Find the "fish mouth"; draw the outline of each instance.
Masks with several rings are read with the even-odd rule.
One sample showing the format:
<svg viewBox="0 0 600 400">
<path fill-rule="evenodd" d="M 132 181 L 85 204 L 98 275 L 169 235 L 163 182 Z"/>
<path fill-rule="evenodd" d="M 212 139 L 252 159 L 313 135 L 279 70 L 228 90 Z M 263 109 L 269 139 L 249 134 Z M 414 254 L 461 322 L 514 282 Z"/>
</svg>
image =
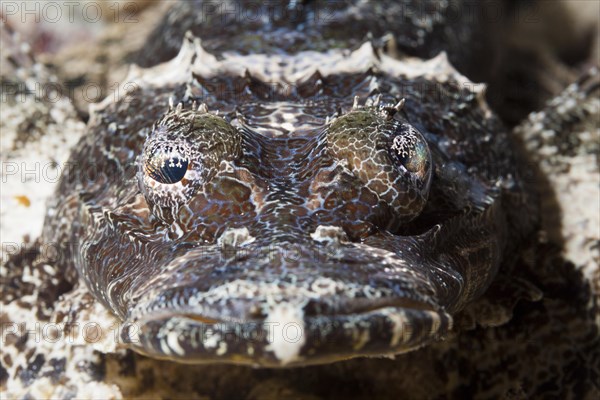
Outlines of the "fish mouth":
<svg viewBox="0 0 600 400">
<path fill-rule="evenodd" d="M 451 329 L 453 307 L 460 290 L 461 280 L 451 281 L 437 275 L 437 266 L 428 268 L 417 259 L 401 258 L 392 252 L 355 243 L 336 247 L 324 257 L 316 258 L 314 246 L 297 246 L 293 257 L 280 256 L 286 246 L 279 245 L 274 256 L 261 247 L 247 255 L 221 262 L 219 251 L 199 253 L 195 248 L 165 267 L 152 279 L 141 279 L 123 317 L 126 322 L 122 331 L 122 339 L 138 352 L 152 357 L 187 363 L 228 363 L 267 367 L 289 367 L 328 363 L 359 357 L 389 356 L 413 350 L 441 337 Z"/>
<path fill-rule="evenodd" d="M 151 357 L 186 363 L 227 363 L 272 368 L 291 367 L 330 363 L 358 357 L 374 357 L 391 356 L 413 350 L 441 337 L 452 328 L 452 317 L 442 310 L 436 310 L 429 304 L 406 298 L 394 299 L 351 299 L 345 305 L 337 299 L 337 307 L 322 301 L 291 300 L 261 306 L 261 311 L 256 310 L 254 318 L 251 311 L 244 319 L 218 317 L 211 313 L 188 312 L 183 309 L 160 309 L 139 317 L 130 318 L 122 332 L 122 337 L 135 351 Z"/>
</svg>

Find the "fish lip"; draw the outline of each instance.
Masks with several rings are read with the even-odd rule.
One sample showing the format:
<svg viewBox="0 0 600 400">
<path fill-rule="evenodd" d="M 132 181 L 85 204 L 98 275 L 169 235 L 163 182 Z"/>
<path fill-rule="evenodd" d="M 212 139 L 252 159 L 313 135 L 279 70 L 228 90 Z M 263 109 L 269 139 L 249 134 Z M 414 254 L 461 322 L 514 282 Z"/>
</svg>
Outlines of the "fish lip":
<svg viewBox="0 0 600 400">
<path fill-rule="evenodd" d="M 260 322 L 266 317 L 270 306 L 280 303 L 293 303 L 301 305 L 306 316 L 332 316 L 348 314 L 358 314 L 385 307 L 395 307 L 409 309 L 435 311 L 441 309 L 437 297 L 424 280 L 417 281 L 409 277 L 391 287 L 384 282 L 347 282 L 320 276 L 315 279 L 303 278 L 302 284 L 284 282 L 276 280 L 264 281 L 245 279 L 233 279 L 217 283 L 208 287 L 201 287 L 193 281 L 178 286 L 170 287 L 163 284 L 162 288 L 150 291 L 144 295 L 132 300 L 134 307 L 130 308 L 126 318 L 132 321 L 139 321 L 148 318 L 163 318 L 177 316 L 188 316 L 206 323 L 215 322 Z M 424 282 L 419 287 L 414 282 Z"/>
<path fill-rule="evenodd" d="M 329 363 L 360 357 L 372 357 L 391 356 L 413 350 L 439 338 L 452 329 L 453 318 L 443 310 L 434 310 L 430 307 L 420 309 L 397 306 L 381 306 L 355 313 L 328 315 L 300 315 L 297 307 L 288 303 L 281 303 L 279 312 L 280 320 L 217 321 L 198 315 L 172 312 L 153 314 L 129 321 L 125 325 L 132 329 L 122 331 L 121 338 L 137 352 L 155 358 L 191 364 L 222 363 L 274 368 L 302 366 Z M 285 315 L 286 306 L 291 314 Z"/>
<path fill-rule="evenodd" d="M 406 297 L 377 298 L 373 299 L 365 298 L 345 298 L 341 296 L 331 296 L 323 298 L 300 301 L 292 298 L 291 302 L 302 303 L 303 312 L 306 317 L 334 317 L 340 315 L 357 315 L 388 307 L 416 310 L 435 311 L 440 308 L 422 300 Z M 142 312 L 135 313 L 129 317 L 129 321 L 143 322 L 150 319 L 163 319 L 175 317 L 187 318 L 207 325 L 219 323 L 259 323 L 265 320 L 266 314 L 259 310 L 249 312 L 246 318 L 216 316 L 212 313 L 204 312 L 196 308 L 183 306 L 176 308 L 164 308 L 154 309 L 148 313 Z M 252 303 L 252 299 L 234 299 L 234 301 Z"/>
</svg>

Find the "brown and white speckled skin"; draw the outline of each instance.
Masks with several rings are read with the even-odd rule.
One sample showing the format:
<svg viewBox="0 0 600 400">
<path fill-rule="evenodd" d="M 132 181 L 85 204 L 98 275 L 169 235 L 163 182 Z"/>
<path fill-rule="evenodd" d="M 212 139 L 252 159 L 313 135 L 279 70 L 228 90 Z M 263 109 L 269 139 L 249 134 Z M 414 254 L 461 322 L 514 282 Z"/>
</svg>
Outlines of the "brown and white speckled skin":
<svg viewBox="0 0 600 400">
<path fill-rule="evenodd" d="M 551 271 L 541 267 L 533 274 L 538 281 L 547 284 L 544 291 L 551 298 L 544 300 L 543 308 L 529 312 L 517 309 L 518 320 L 492 332 L 492 340 L 478 328 L 472 333 L 466 333 L 459 338 L 405 356 L 397 361 L 371 360 L 349 362 L 330 367 L 319 367 L 312 372 L 326 380 L 326 384 L 316 386 L 315 394 L 326 395 L 331 381 L 349 382 L 349 377 L 374 385 L 382 396 L 389 396 L 393 393 L 418 394 L 433 396 L 437 393 L 453 393 L 456 397 L 474 390 L 482 396 L 534 394 L 537 387 L 540 393 L 552 393 L 553 388 L 539 384 L 553 381 L 562 367 L 568 365 L 571 371 L 579 365 L 588 375 L 582 377 L 578 385 L 571 385 L 575 377 L 569 376 L 562 380 L 553 393 L 566 393 L 565 388 L 574 389 L 573 393 L 593 395 L 592 383 L 597 375 L 597 352 L 597 327 L 590 323 L 598 309 L 592 301 L 585 317 L 586 279 L 581 280 L 581 294 L 577 297 L 570 297 L 564 290 L 569 285 L 574 288 L 580 278 L 569 275 L 570 265 L 561 265 L 560 257 L 555 263 L 538 260 L 540 266 L 551 265 Z M 72 346 L 39 346 L 35 352 L 24 351 L 24 346 L 33 344 L 28 340 L 14 347 L 20 349 L 21 357 L 11 365 L 11 374 L 25 363 L 29 366 L 20 370 L 19 380 L 11 382 L 14 394 L 19 385 L 35 384 L 28 389 L 32 397 L 49 397 L 50 392 L 40 392 L 39 388 L 50 382 L 49 390 L 56 390 L 53 396 L 65 396 L 76 393 L 80 396 L 91 397 L 93 389 L 99 398 L 109 394 L 172 396 L 178 392 L 182 395 L 205 394 L 221 397 L 239 393 L 225 382 L 238 382 L 237 389 L 245 391 L 254 386 L 250 397 L 260 397 L 266 393 L 294 397 L 300 395 L 309 396 L 301 389 L 302 382 L 311 382 L 311 372 L 298 372 L 291 379 L 273 371 L 271 380 L 263 383 L 260 375 L 245 369 L 233 368 L 211 368 L 183 369 L 173 364 L 157 362 L 131 355 L 110 357 L 84 352 L 81 359 L 74 355 L 87 348 L 80 342 Z M 93 302 L 81 287 L 56 303 L 54 318 L 61 321 L 75 303 L 82 310 L 88 309 Z M 577 114 L 582 102 L 588 111 L 578 117 L 585 121 L 592 121 L 598 110 L 593 101 L 587 102 L 585 93 L 575 85 L 570 93 L 564 94 L 560 101 L 576 96 L 572 110 Z M 566 351 L 563 344 L 554 346 L 542 356 L 535 349 L 542 343 L 547 343 L 555 332 L 564 335 L 565 329 L 575 350 Z M 546 362 L 547 368 L 525 368 L 517 362 L 507 368 L 502 359 L 510 363 L 511 355 L 533 355 L 535 362 Z M 532 337 L 520 342 L 517 332 L 528 332 L 527 324 L 521 326 L 530 318 L 534 327 L 540 325 L 535 313 L 546 317 L 541 329 L 537 329 Z M 11 304 L 13 314 L 18 307 L 26 307 L 29 301 L 36 303 L 38 288 L 30 289 L 33 297 Z M 143 387 L 141 376 L 152 376 L 157 379 L 156 392 Z M 91 367 L 65 370 L 51 365 L 63 365 L 67 359 L 70 365 L 79 360 Z M 408 382 L 403 386 L 398 380 L 404 371 L 419 378 L 412 387 Z M 222 383 L 209 389 L 200 382 L 194 382 L 194 377 L 200 374 L 210 383 L 218 378 Z M 482 302 L 491 296 L 492 302 L 497 302 L 502 291 L 493 286 Z M 565 115 L 564 120 L 573 118 L 572 112 L 550 108 L 550 114 Z M 33 274 L 56 273 L 51 266 L 40 268 L 38 263 Z M 554 117 L 540 125 L 556 131 Z M 67 358 L 46 358 L 50 348 Z M 169 383 L 169 376 L 181 376 L 186 378 L 176 383 Z M 579 321 L 579 325 L 569 332 L 569 322 Z M 122 372 L 120 378 L 110 373 L 119 369 L 118 363 Z M 535 136 L 536 131 L 524 125 L 523 129 Z M 102 352 L 112 351 L 109 347 L 95 346 Z M 479 349 L 465 348 L 465 344 L 481 346 Z M 393 371 L 394 379 L 380 372 Z M 25 266 L 30 265 L 25 258 L 18 265 Z M 60 376 L 67 376 L 71 381 L 66 383 Z M 439 371 L 453 371 L 458 371 L 450 375 Z M 86 318 L 85 312 L 79 312 L 79 317 Z M 370 367 L 375 367 L 379 374 L 370 371 Z M 598 271 L 593 263 L 588 269 Z M 589 123 L 592 138 L 594 125 Z M 111 386 L 111 382 L 119 384 L 120 388 Z M 508 310 L 512 311 L 513 304 L 509 302 Z M 437 371 L 433 376 L 425 371 Z M 480 376 L 476 371 L 488 371 Z M 359 376 L 351 371 L 362 371 Z M 574 354 L 575 360 L 567 363 Z M 457 359 L 461 364 L 456 370 Z M 426 381 L 430 385 L 418 385 Z M 591 284 L 597 283 L 592 276 Z M 556 270 L 563 271 L 559 277 Z M 60 310 L 65 306 L 64 315 Z"/>
<path fill-rule="evenodd" d="M 210 54 L 192 33 L 186 35 L 178 55 L 171 62 L 133 71 L 127 79 L 132 89 L 118 101 L 111 98 L 93 107 L 86 134 L 70 155 L 73 168 L 63 177 L 47 215 L 43 240 L 56 244 L 67 275 L 76 273 L 96 298 L 129 326 L 122 332 L 136 350 L 152 356 L 193 363 L 225 362 L 267 366 L 298 366 L 364 356 L 398 354 L 424 345 L 451 329 L 452 315 L 486 291 L 501 264 L 510 265 L 522 239 L 531 236 L 536 220 L 536 205 L 524 182 L 507 131 L 487 107 L 482 90 L 454 70 L 443 54 L 428 61 L 406 58 L 398 62 L 367 41 L 355 50 L 299 51 L 278 55 L 265 46 L 264 54 Z M 286 337 L 290 325 L 299 337 L 292 341 Z"/>
</svg>

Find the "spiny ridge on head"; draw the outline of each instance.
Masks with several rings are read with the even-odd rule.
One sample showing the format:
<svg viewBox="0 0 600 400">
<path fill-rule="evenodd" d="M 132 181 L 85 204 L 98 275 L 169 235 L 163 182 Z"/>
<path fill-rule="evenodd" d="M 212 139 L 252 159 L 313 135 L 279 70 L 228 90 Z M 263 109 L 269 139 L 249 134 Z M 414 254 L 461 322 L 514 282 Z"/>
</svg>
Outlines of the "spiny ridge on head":
<svg viewBox="0 0 600 400">
<path fill-rule="evenodd" d="M 170 96 L 169 101 L 168 110 L 157 122 L 154 127 L 163 126 L 168 128 L 174 126 L 179 126 L 182 124 L 189 124 L 193 122 L 193 117 L 199 114 L 205 114 L 209 113 L 206 103 L 200 103 L 199 106 L 195 100 L 194 100 L 190 109 L 184 109 L 184 103 L 180 101 L 175 107 L 174 100 Z"/>
</svg>

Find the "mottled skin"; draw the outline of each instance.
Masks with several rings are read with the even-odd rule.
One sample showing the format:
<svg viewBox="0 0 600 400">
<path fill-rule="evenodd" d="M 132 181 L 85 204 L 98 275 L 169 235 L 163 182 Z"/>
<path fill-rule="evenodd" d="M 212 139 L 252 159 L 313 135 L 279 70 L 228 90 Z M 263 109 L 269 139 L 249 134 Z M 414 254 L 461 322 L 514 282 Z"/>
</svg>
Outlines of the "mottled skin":
<svg viewBox="0 0 600 400">
<path fill-rule="evenodd" d="M 28 249 L 0 267 L 0 319 L 4 328 L 0 362 L 0 397 L 13 398 L 274 398 L 314 399 L 319 398 L 598 398 L 600 366 L 598 324 L 598 260 L 597 211 L 588 205 L 597 203 L 598 71 L 571 86 L 542 112 L 532 114 L 512 135 L 528 141 L 530 169 L 541 168 L 535 180 L 528 179 L 526 186 L 542 190 L 544 203 L 544 227 L 551 230 L 549 235 L 539 235 L 540 242 L 517 263 L 503 262 L 498 274 L 485 294 L 461 312 L 454 314 L 453 334 L 416 351 L 394 358 L 360 358 L 331 364 L 282 370 L 249 368 L 232 365 L 189 365 L 148 358 L 124 349 L 114 349 L 113 328 L 103 324 L 109 342 L 99 347 L 94 334 L 85 342 L 72 326 L 102 323 L 109 315 L 81 282 L 73 287 L 63 280 L 64 266 L 47 253 L 48 245 L 35 241 L 41 247 Z M 29 126 L 44 126 L 42 139 L 60 132 L 68 136 L 78 136 L 72 125 L 56 119 L 57 103 L 36 99 L 34 107 L 17 96 L 20 111 L 7 118 L 7 104 L 2 103 L 3 140 L 14 128 L 18 133 L 12 148 L 41 157 L 36 151 L 23 146 L 22 136 L 34 142 Z M 23 63 L 20 55 L 25 46 L 3 46 L 1 58 L 25 67 L 18 76 L 1 68 L 12 80 L 46 71 L 44 65 Z M 64 335 L 78 340 L 39 340 L 41 332 L 33 330 L 38 323 L 42 326 L 66 323 Z M 448 73 L 439 71 L 425 75 L 434 81 L 446 81 Z M 72 72 L 72 63 L 58 63 Z M 20 207 L 9 207 L 9 213 L 17 213 Z M 310 57 L 307 63 L 324 64 Z M 34 224 L 29 215 L 22 220 Z M 15 332 L 14 323 L 24 327 Z M 36 75 L 34 82 L 46 81 Z M 111 46 L 105 50 L 117 54 Z M 84 51 L 82 60 L 91 55 Z M 2 218 L 2 229 L 8 221 Z M 69 195 L 58 192 L 57 197 Z"/>
<path fill-rule="evenodd" d="M 228 362 L 270 366 L 306 365 L 362 356 L 396 354 L 417 348 L 446 333 L 452 327 L 452 315 L 486 290 L 501 264 L 511 265 L 520 239 L 531 234 L 535 220 L 532 203 L 525 191 L 509 137 L 483 101 L 483 93 L 451 68 L 443 56 L 427 63 L 415 60 L 396 61 L 367 42 L 354 52 L 304 53 L 273 55 L 239 55 L 213 56 L 189 33 L 176 59 L 148 70 L 135 70 L 129 79 L 134 89 L 117 101 L 109 99 L 93 109 L 87 133 L 71 154 L 72 167 L 63 178 L 47 217 L 44 240 L 59 243 L 61 260 L 74 280 L 77 273 L 97 298 L 126 324 L 122 335 L 136 350 L 152 356 L 186 362 Z M 291 324 L 301 335 L 290 341 L 284 328 Z"/>
</svg>

